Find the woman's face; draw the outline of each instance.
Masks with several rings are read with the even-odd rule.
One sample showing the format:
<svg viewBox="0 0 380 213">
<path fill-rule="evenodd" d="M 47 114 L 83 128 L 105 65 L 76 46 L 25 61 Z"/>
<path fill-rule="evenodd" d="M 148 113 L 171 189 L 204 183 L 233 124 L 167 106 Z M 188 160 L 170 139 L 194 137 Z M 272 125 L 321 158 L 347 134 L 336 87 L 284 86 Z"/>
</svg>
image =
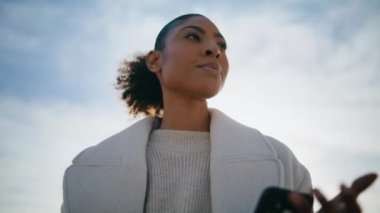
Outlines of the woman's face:
<svg viewBox="0 0 380 213">
<path fill-rule="evenodd" d="M 229 67 L 226 52 L 226 43 L 223 37 L 215 25 L 209 20 L 203 17 L 193 17 L 188 19 L 183 23 L 172 29 L 165 41 L 165 47 L 161 54 L 161 68 L 158 74 L 162 87 L 164 95 L 173 94 L 177 94 L 194 98 L 203 99 L 209 98 L 217 94 L 222 87 L 228 72 Z"/>
</svg>

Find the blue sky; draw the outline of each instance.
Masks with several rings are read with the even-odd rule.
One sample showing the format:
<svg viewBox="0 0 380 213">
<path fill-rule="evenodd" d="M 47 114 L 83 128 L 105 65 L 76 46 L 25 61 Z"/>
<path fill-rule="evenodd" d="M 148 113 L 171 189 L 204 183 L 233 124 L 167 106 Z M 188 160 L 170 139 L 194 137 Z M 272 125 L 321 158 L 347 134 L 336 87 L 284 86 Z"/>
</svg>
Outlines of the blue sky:
<svg viewBox="0 0 380 213">
<path fill-rule="evenodd" d="M 117 68 L 123 59 L 130 58 L 137 52 L 146 52 L 153 47 L 155 37 L 163 25 L 173 18 L 184 13 L 195 12 L 204 14 L 214 21 L 228 41 L 229 47 L 230 71 L 225 87 L 219 95 L 209 101 L 210 106 L 220 109 L 238 121 L 253 127 L 286 143 L 309 169 L 315 185 L 331 196 L 336 193 L 340 182 L 350 183 L 356 176 L 369 171 L 380 172 L 380 92 L 380 28 L 380 2 L 352 0 L 346 1 L 305 1 L 297 0 L 275 1 L 207 1 L 197 1 L 151 0 L 142 2 L 131 1 L 0 1 L 0 164 L 3 169 L 0 175 L 0 212 L 57 212 L 62 199 L 61 181 L 64 170 L 79 151 L 96 143 L 131 124 L 135 119 L 129 116 L 114 87 Z M 376 200 L 380 194 L 380 184 L 376 184 L 360 197 L 366 212 L 377 212 L 380 206 Z"/>
</svg>

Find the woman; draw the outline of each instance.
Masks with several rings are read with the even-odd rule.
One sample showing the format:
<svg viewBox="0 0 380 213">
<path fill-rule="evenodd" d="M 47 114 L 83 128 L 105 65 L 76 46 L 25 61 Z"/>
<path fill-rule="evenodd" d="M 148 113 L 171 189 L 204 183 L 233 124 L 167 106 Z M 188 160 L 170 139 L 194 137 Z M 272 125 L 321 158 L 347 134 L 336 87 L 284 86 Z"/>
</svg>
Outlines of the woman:
<svg viewBox="0 0 380 213">
<path fill-rule="evenodd" d="M 226 54 L 226 41 L 215 25 L 207 18 L 198 14 L 189 14 L 178 17 L 167 24 L 160 32 L 156 40 L 154 50 L 143 56 L 138 56 L 135 61 L 127 62 L 119 69 L 118 88 L 123 90 L 123 98 L 128 105 L 132 114 L 145 113 L 148 117 L 100 143 L 83 151 L 73 160 L 73 164 L 66 170 L 64 180 L 64 201 L 61 212 L 212 212 L 253 212 L 256 206 L 262 191 L 269 186 L 275 186 L 301 192 L 311 193 L 311 181 L 309 173 L 305 167 L 299 163 L 292 153 L 284 144 L 253 129 L 240 124 L 215 109 L 208 109 L 207 99 L 216 95 L 222 88 L 228 73 L 228 60 Z M 299 208 L 308 211 L 309 207 L 296 193 L 291 199 Z"/>
</svg>

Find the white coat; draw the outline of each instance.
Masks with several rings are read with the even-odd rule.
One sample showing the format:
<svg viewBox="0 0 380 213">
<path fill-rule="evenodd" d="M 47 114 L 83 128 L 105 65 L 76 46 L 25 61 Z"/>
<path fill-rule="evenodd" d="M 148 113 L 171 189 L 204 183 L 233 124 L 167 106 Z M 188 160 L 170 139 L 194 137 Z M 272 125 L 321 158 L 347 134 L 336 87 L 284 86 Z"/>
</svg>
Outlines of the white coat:
<svg viewBox="0 0 380 213">
<path fill-rule="evenodd" d="M 299 163 L 293 154 L 284 144 L 253 129 L 236 122 L 218 110 L 211 109 L 210 138 L 211 142 L 210 165 L 210 179 L 212 210 L 216 213 L 238 212 L 245 213 L 253 212 L 262 191 L 269 186 L 276 186 L 309 193 L 311 189 L 311 181 L 309 173 L 305 167 Z M 62 212 L 75 213 L 90 213 L 111 212 L 116 213 L 143 212 L 147 186 L 147 168 L 145 154 L 145 150 L 150 132 L 156 126 L 157 118 L 145 118 L 126 129 L 105 140 L 97 145 L 86 149 L 75 158 L 72 165 L 65 172 L 63 185 L 64 197 Z"/>
</svg>

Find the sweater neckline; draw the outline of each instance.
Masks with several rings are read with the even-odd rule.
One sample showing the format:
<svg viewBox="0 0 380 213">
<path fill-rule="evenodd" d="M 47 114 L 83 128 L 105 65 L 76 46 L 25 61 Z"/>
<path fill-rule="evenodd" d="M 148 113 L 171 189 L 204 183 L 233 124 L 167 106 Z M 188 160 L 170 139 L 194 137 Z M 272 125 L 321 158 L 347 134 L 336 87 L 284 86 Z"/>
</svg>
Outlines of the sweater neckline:
<svg viewBox="0 0 380 213">
<path fill-rule="evenodd" d="M 180 130 L 176 130 L 156 129 L 151 132 L 149 136 L 148 147 L 155 149 L 178 151 L 183 152 L 201 152 L 210 151 L 210 132 L 188 131 Z"/>
</svg>

